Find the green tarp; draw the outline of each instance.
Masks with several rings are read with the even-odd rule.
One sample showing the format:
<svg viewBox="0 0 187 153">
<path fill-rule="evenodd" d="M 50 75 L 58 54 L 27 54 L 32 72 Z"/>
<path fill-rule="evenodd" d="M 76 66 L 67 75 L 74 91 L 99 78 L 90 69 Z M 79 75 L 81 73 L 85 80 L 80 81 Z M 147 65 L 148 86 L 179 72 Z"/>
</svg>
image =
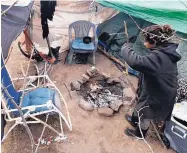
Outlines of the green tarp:
<svg viewBox="0 0 187 153">
<path fill-rule="evenodd" d="M 115 1 L 111 1 L 97 0 L 97 2 L 104 6 L 113 8 L 120 11 L 121 12 L 127 13 L 127 12 L 131 15 L 135 17 L 140 18 L 155 24 L 167 24 L 172 25 L 172 26 L 175 30 L 183 33 L 187 33 L 187 1 L 183 0 L 162 0 L 158 1 L 146 0 L 139 0 L 133 1 L 127 0 Z"/>
</svg>

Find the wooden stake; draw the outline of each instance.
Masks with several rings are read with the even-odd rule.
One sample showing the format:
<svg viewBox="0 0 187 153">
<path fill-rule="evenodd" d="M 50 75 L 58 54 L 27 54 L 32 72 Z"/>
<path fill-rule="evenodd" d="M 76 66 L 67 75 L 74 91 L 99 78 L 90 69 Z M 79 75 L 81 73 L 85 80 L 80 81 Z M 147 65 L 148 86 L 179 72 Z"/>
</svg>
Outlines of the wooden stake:
<svg viewBox="0 0 187 153">
<path fill-rule="evenodd" d="M 129 38 L 127 30 L 127 25 L 125 20 L 124 23 L 124 31 L 127 38 L 127 44 L 129 42 Z"/>
<path fill-rule="evenodd" d="M 166 150 L 166 147 L 160 136 L 158 131 L 152 119 L 151 121 L 151 125 L 153 126 L 154 130 L 155 131 L 158 138 L 161 143 L 161 144 Z"/>
<path fill-rule="evenodd" d="M 125 21 L 124 22 L 124 31 L 127 38 L 127 43 L 129 43 L 129 38 L 127 30 L 127 25 Z M 125 61 L 126 73 L 127 75 L 128 73 L 128 65 Z"/>
<path fill-rule="evenodd" d="M 105 50 L 101 49 L 102 48 L 98 46 L 99 51 L 105 55 L 107 57 L 117 63 L 124 68 L 125 68 L 125 64 L 118 59 L 107 52 Z"/>
</svg>

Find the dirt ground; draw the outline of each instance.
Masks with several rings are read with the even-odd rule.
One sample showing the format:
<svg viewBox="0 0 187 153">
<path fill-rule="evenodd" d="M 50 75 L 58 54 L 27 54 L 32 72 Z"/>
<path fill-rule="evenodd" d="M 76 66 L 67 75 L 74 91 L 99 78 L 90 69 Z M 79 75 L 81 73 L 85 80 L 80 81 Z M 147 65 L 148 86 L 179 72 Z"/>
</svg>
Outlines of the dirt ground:
<svg viewBox="0 0 187 153">
<path fill-rule="evenodd" d="M 137 140 L 133 138 L 130 138 L 124 135 L 124 129 L 130 126 L 124 118 L 124 114 L 132 111 L 132 108 L 128 108 L 123 106 L 118 113 L 111 117 L 105 117 L 99 116 L 96 110 L 92 112 L 88 112 L 83 110 L 79 108 L 76 101 L 71 99 L 67 90 L 63 83 L 65 83 L 70 88 L 69 83 L 82 75 L 91 66 L 87 65 L 75 65 L 69 66 L 64 64 L 63 60 L 57 64 L 58 65 L 53 65 L 54 69 L 50 77 L 55 83 L 62 93 L 68 105 L 72 122 L 73 127 L 73 131 L 71 132 L 65 127 L 65 133 L 68 138 L 65 142 L 61 143 L 56 142 L 49 145 L 50 146 L 42 145 L 40 146 L 38 153 L 147 153 L 151 152 L 146 144 L 141 140 Z M 2 145 L 2 153 L 30 153 L 30 142 L 26 132 L 24 128 L 18 125 L 10 134 L 6 140 Z M 19 51 L 16 46 L 14 48 L 12 54 L 7 64 L 9 70 L 12 77 L 16 77 L 20 76 L 21 71 L 20 64 L 21 61 L 25 61 L 27 60 Z M 114 64 L 107 58 L 101 54 L 97 52 L 96 63 L 96 67 L 101 71 L 111 74 L 111 76 L 121 76 L 122 74 Z M 153 149 L 154 153 L 175 153 L 170 149 L 164 149 L 159 142 L 155 136 L 153 131 L 150 130 L 146 139 Z M 39 131 L 41 130 L 41 125 L 32 125 L 31 129 L 36 139 L 39 135 Z M 137 78 L 131 76 L 127 76 L 136 89 L 137 83 Z M 47 132 L 44 137 L 49 137 L 54 134 L 51 132 Z M 53 123 L 53 119 L 51 122 Z"/>
</svg>

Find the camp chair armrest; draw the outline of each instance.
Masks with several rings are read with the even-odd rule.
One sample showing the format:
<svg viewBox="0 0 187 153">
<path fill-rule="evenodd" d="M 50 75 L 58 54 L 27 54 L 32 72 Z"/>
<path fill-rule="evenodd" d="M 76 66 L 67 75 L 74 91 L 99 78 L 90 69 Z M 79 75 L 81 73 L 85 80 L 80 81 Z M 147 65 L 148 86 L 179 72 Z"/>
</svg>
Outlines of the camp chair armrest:
<svg viewBox="0 0 187 153">
<path fill-rule="evenodd" d="M 26 77 L 27 80 L 28 79 L 34 79 L 37 78 L 35 79 L 40 78 L 48 78 L 46 79 L 50 78 L 46 75 L 41 75 L 39 76 L 30 76 Z M 22 80 L 26 79 L 25 78 L 25 77 L 21 77 L 19 78 L 13 78 L 12 81 Z"/>
</svg>

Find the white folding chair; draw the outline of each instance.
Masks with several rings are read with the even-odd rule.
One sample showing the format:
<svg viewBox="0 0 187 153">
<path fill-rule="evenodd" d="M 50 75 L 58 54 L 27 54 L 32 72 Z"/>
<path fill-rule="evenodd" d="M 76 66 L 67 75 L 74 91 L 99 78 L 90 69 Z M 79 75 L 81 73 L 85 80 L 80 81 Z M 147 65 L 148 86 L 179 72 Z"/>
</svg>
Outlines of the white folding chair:
<svg viewBox="0 0 187 153">
<path fill-rule="evenodd" d="M 6 139 L 8 135 L 17 125 L 32 124 L 39 124 L 37 123 L 43 124 L 43 129 L 38 142 L 36 145 L 35 152 L 37 152 L 39 146 L 41 142 L 40 142 L 43 136 L 46 127 L 56 133 L 59 141 L 62 140 L 66 139 L 66 137 L 63 130 L 62 120 L 65 122 L 69 130 L 72 131 L 72 126 L 70 117 L 67 105 L 60 91 L 50 79 L 48 75 L 34 76 L 30 76 L 26 77 L 26 80 L 29 82 L 24 90 L 14 91 L 16 94 L 16 92 L 20 95 L 21 95 L 18 99 L 18 101 L 15 100 L 14 95 L 11 95 L 12 91 L 10 93 L 8 89 L 15 90 L 12 84 L 8 85 L 7 83 L 7 79 L 11 79 L 10 78 L 6 69 L 6 67 L 3 67 L 4 71 L 1 71 L 4 77 L 2 77 L 2 89 L 1 89 L 3 97 L 2 98 L 2 108 L 1 110 L 5 117 L 6 122 L 14 122 L 13 126 L 6 132 L 2 140 L 2 142 Z M 58 114 L 59 118 L 60 126 L 60 131 L 56 130 L 55 128 L 48 124 L 47 123 L 49 116 L 54 113 Z M 12 100 L 15 104 L 19 104 L 19 107 L 23 115 L 23 116 L 18 115 L 18 110 L 17 108 L 10 105 L 10 104 Z M 42 85 L 38 84 L 33 84 L 35 83 L 29 80 L 39 80 L 41 79 L 43 80 Z M 37 117 L 40 115 L 46 115 L 46 119 L 47 120 L 43 121 Z M 25 76 L 21 78 L 12 79 L 15 80 L 24 80 Z M 63 110 L 62 105 L 63 103 L 65 106 L 65 110 Z M 23 118 L 26 119 L 26 124 L 23 119 Z M 12 81 L 8 80 L 9 84 Z M 33 119 L 31 120 L 27 120 L 29 118 Z M 66 118 L 65 115 L 65 111 L 66 113 Z"/>
</svg>

